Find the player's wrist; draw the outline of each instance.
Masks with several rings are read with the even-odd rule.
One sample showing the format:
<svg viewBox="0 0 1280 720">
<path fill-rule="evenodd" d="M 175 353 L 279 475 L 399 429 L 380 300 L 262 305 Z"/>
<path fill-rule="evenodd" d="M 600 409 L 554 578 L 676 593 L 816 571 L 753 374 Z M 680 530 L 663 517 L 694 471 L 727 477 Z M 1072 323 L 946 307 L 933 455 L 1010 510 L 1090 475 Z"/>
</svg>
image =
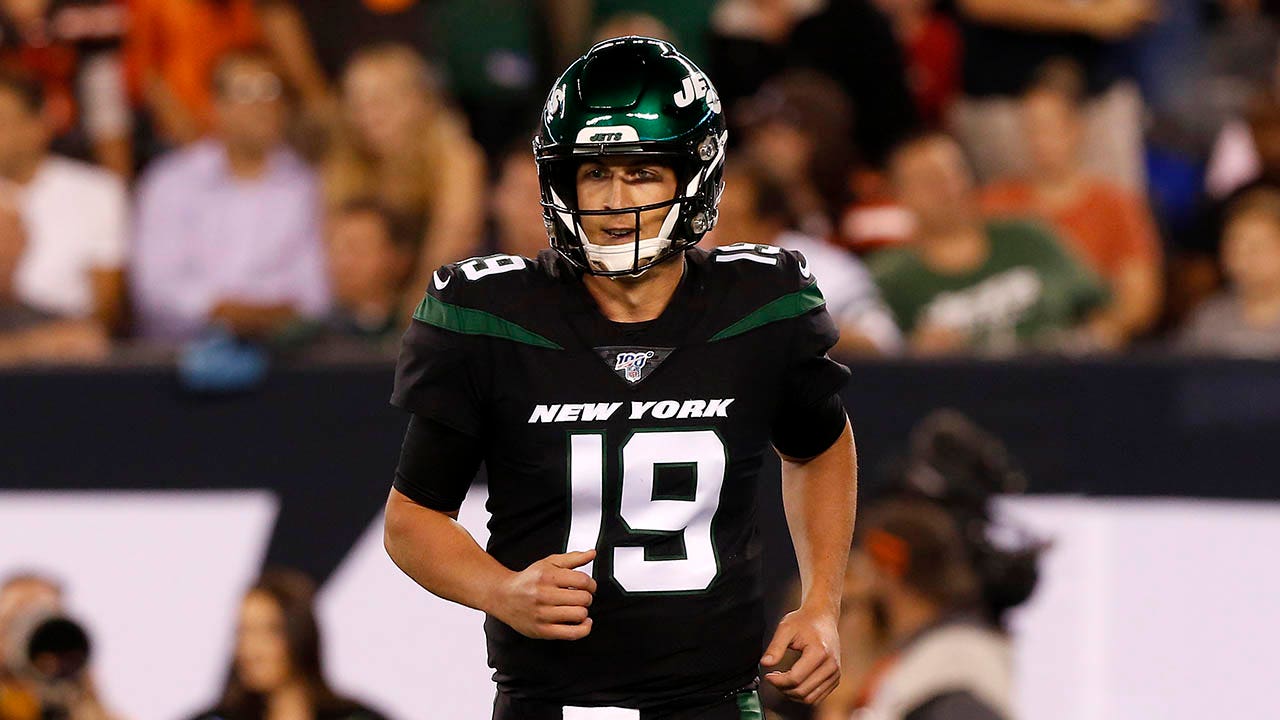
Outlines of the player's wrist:
<svg viewBox="0 0 1280 720">
<path fill-rule="evenodd" d="M 510 587 L 517 573 L 506 568 L 501 568 L 495 575 L 480 584 L 481 591 L 475 608 L 501 621 L 506 622 L 506 609 L 508 605 L 506 601 Z"/>
<path fill-rule="evenodd" d="M 838 620 L 841 610 L 841 594 L 837 592 L 831 592 L 821 589 L 817 589 L 807 593 L 798 609 L 803 614 L 816 618 L 833 620 Z"/>
</svg>

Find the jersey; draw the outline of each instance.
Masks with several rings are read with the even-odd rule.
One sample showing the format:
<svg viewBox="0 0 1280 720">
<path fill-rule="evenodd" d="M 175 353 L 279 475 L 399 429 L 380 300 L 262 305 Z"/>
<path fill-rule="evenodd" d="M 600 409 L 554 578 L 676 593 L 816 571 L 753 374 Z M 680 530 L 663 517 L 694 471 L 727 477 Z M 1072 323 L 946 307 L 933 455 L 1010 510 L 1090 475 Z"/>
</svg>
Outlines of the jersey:
<svg viewBox="0 0 1280 720">
<path fill-rule="evenodd" d="M 490 616 L 485 624 L 490 664 L 500 691 L 513 697 L 560 702 L 567 705 L 651 708 L 677 701 L 722 697 L 755 681 L 763 631 L 756 508 L 757 477 L 770 453 L 773 428 L 791 413 L 822 403 L 846 383 L 850 371 L 825 355 L 838 336 L 802 255 L 774 247 L 742 244 L 708 252 L 695 248 L 685 252 L 685 274 L 661 317 L 641 324 L 612 323 L 599 312 L 578 273 L 550 249 L 533 259 L 502 255 L 469 260 L 439 269 L 403 340 L 392 402 L 483 441 L 491 517 L 488 553 L 516 572 L 551 554 L 597 548 L 597 558 L 582 569 L 599 584 L 589 611 L 594 623 L 588 637 L 573 642 L 529 639 Z M 441 489 L 431 495 L 455 499 L 436 510 L 455 510 L 466 487 Z"/>
</svg>

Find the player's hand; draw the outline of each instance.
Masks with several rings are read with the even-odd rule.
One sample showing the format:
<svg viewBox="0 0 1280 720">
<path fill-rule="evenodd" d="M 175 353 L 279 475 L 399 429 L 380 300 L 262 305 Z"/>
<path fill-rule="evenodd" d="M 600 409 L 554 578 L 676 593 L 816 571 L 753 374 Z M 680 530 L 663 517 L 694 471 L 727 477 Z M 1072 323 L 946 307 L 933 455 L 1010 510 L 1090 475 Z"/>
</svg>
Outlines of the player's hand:
<svg viewBox="0 0 1280 720">
<path fill-rule="evenodd" d="M 553 555 L 535 562 L 524 570 L 511 576 L 499 589 L 492 615 L 527 637 L 542 639 L 575 640 L 588 636 L 593 624 L 587 612 L 597 587 L 596 581 L 588 575 L 576 569 L 594 560 L 597 551 L 593 550 Z"/>
<path fill-rule="evenodd" d="M 837 619 L 831 615 L 802 608 L 786 615 L 780 623 L 760 663 L 765 669 L 778 668 L 765 674 L 764 678 L 777 688 L 789 699 L 811 705 L 818 703 L 834 690 L 840 679 L 840 658 Z M 784 656 L 789 649 L 799 651 L 801 656 L 788 668 L 782 667 Z"/>
</svg>

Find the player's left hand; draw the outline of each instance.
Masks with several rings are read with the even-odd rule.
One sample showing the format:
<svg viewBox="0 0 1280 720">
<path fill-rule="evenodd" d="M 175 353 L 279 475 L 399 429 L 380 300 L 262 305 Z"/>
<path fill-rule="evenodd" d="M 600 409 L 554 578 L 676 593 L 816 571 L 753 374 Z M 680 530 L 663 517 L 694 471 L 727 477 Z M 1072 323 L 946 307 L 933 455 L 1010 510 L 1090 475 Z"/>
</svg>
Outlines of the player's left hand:
<svg viewBox="0 0 1280 720">
<path fill-rule="evenodd" d="M 818 703 L 835 689 L 840 679 L 840 657 L 837 619 L 834 614 L 815 611 L 804 607 L 786 615 L 780 623 L 761 661 L 765 668 L 779 668 L 765 674 L 764 678 L 792 700 L 811 705 Z M 800 656 L 789 669 L 779 667 L 788 649 L 799 651 Z"/>
</svg>

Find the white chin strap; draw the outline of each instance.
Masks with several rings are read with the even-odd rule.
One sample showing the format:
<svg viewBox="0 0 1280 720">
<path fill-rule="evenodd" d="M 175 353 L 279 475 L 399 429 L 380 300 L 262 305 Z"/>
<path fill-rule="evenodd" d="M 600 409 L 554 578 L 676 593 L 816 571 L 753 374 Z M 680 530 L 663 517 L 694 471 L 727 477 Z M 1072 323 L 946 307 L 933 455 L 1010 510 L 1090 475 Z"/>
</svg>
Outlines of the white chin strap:
<svg viewBox="0 0 1280 720">
<path fill-rule="evenodd" d="M 627 271 L 648 263 L 671 244 L 670 238 L 680 214 L 681 202 L 675 202 L 669 208 L 656 237 L 640 240 L 637 259 L 636 244 L 630 242 L 617 245 L 601 245 L 590 242 L 581 226 L 570 213 L 560 209 L 566 204 L 553 189 L 551 193 L 559 218 L 581 241 L 588 263 L 598 271 L 607 272 Z M 697 173 L 686 190 L 686 196 L 691 196 L 698 186 L 702 173 Z M 643 274 L 644 270 L 632 273 L 635 277 Z M 626 213 L 625 208 L 618 213 Z"/>
<path fill-rule="evenodd" d="M 616 245 L 601 245 L 583 241 L 583 247 L 589 263 L 598 270 L 610 272 L 614 272 L 630 270 L 633 266 L 642 266 L 651 260 L 670 245 L 670 240 L 666 238 L 653 238 L 639 241 L 639 256 L 637 261 L 635 244 L 627 243 Z"/>
</svg>

